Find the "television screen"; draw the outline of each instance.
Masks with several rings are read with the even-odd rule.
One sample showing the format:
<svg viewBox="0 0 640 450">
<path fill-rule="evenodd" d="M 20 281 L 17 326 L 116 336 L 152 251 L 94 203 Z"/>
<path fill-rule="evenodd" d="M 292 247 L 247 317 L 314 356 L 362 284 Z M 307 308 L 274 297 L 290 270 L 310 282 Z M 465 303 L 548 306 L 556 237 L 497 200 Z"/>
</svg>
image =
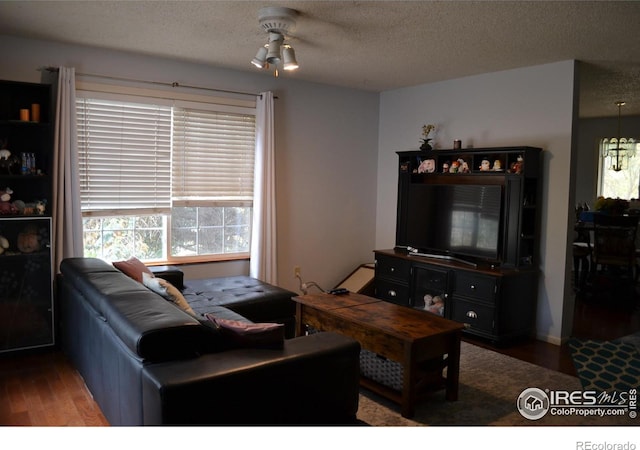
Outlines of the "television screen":
<svg viewBox="0 0 640 450">
<path fill-rule="evenodd" d="M 463 255 L 487 259 L 497 260 L 499 255 L 502 194 L 502 187 L 495 185 L 411 184 L 409 188 L 408 203 L 408 215 L 406 233 L 406 245 L 416 248 L 422 252 L 446 255 Z"/>
</svg>

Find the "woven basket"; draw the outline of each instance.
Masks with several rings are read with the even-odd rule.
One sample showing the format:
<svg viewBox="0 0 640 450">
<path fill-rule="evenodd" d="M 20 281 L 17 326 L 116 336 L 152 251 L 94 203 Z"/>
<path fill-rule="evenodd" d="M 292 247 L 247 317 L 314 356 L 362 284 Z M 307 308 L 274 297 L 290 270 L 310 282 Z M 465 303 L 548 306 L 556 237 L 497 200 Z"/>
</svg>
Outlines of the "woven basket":
<svg viewBox="0 0 640 450">
<path fill-rule="evenodd" d="M 360 353 L 360 362 L 361 374 L 366 377 L 397 391 L 402 391 L 403 381 L 403 368 L 401 364 L 395 361 L 390 360 L 367 350 L 362 349 Z"/>
</svg>

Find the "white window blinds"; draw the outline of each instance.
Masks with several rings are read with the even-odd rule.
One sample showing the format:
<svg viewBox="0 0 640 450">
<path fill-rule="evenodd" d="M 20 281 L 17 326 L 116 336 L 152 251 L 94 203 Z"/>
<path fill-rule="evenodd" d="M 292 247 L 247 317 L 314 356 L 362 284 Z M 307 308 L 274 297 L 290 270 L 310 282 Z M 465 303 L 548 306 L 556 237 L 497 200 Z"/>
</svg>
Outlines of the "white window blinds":
<svg viewBox="0 0 640 450">
<path fill-rule="evenodd" d="M 223 112 L 174 106 L 172 192 L 174 206 L 196 206 L 201 205 L 214 206 L 250 206 L 253 198 L 253 178 L 255 146 L 255 115 Z"/>
<path fill-rule="evenodd" d="M 119 215 L 136 212 L 134 214 L 169 212 L 171 203 L 171 106 L 91 98 L 77 97 L 78 144 L 82 210 L 84 215 Z"/>
</svg>

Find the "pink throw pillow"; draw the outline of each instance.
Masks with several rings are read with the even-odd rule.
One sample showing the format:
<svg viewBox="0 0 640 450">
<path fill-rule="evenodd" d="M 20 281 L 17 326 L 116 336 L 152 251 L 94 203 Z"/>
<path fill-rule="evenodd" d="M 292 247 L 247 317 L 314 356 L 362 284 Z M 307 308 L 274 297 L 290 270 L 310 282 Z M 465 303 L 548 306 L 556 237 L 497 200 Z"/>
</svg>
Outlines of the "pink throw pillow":
<svg viewBox="0 0 640 450">
<path fill-rule="evenodd" d="M 154 276 L 150 269 L 143 264 L 140 260 L 135 257 L 132 257 L 125 261 L 117 261 L 112 263 L 114 267 L 115 267 L 133 279 L 141 283 L 143 282 L 142 275 L 143 272 L 147 273 L 153 277 Z"/>
</svg>

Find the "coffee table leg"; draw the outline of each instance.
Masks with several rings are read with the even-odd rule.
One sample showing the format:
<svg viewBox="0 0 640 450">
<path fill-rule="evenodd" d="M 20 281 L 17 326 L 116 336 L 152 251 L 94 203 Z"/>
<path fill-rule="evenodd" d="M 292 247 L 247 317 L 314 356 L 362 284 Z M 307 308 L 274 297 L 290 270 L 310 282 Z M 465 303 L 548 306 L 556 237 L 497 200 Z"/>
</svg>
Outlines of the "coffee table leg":
<svg viewBox="0 0 640 450">
<path fill-rule="evenodd" d="M 405 351 L 403 367 L 403 381 L 401 407 L 401 415 L 406 418 L 410 418 L 414 416 L 415 410 L 416 386 L 416 369 L 414 365 L 415 358 L 414 358 L 412 346 L 410 344 L 405 346 Z"/>
<path fill-rule="evenodd" d="M 295 335 L 296 337 L 303 336 L 304 334 L 304 325 L 302 321 L 302 311 L 303 305 L 299 303 L 296 303 L 296 318 Z"/>
<path fill-rule="evenodd" d="M 446 399 L 449 401 L 456 401 L 458 398 L 459 376 L 460 360 L 460 355 L 461 337 L 459 332 L 451 336 L 447 359 Z"/>
</svg>

